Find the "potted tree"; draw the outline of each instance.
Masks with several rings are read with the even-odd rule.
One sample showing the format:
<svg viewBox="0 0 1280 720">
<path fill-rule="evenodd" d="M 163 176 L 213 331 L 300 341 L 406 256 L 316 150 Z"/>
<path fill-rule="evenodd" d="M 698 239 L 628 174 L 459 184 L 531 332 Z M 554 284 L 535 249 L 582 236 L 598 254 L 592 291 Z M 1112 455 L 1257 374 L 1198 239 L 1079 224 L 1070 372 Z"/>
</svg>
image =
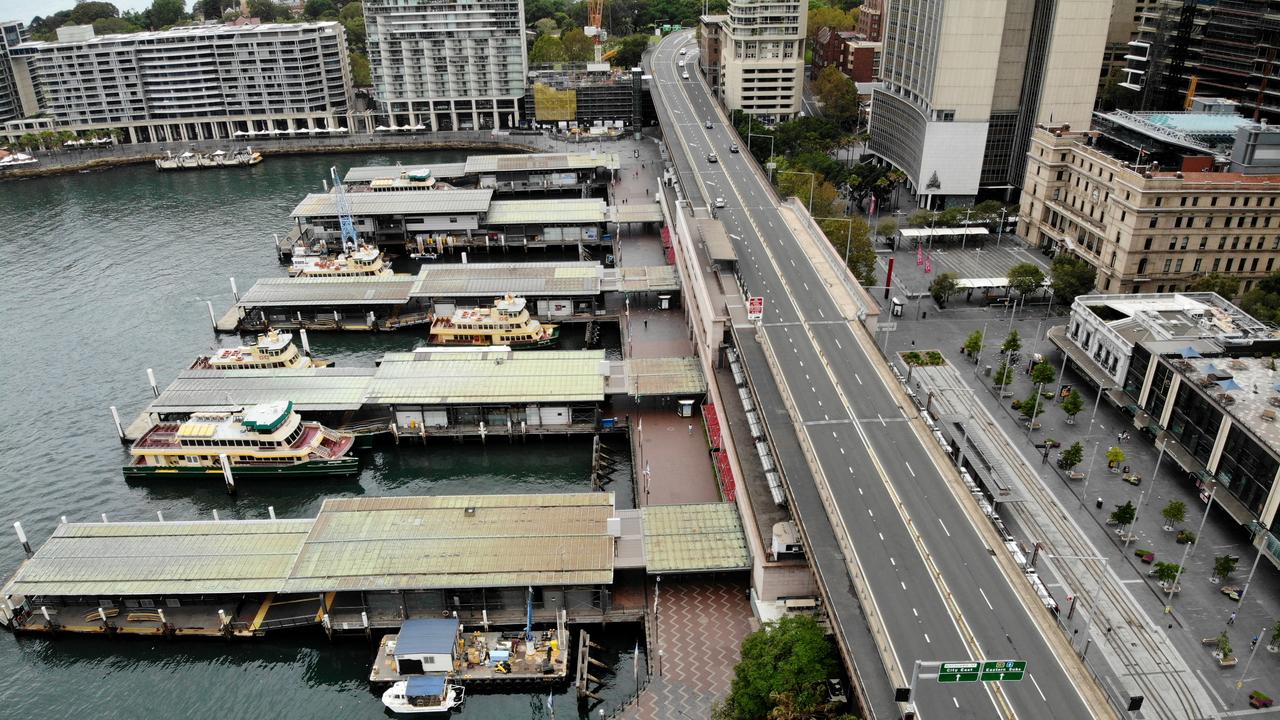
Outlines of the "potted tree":
<svg viewBox="0 0 1280 720">
<path fill-rule="evenodd" d="M 1213 576 L 1210 582 L 1217 584 L 1226 579 L 1235 568 L 1239 559 L 1235 556 L 1229 555 L 1221 555 L 1215 557 L 1213 568 Z"/>
<path fill-rule="evenodd" d="M 1084 474 L 1076 472 L 1073 470 L 1083 459 L 1083 448 L 1080 442 L 1075 442 L 1061 453 L 1058 459 L 1057 464 L 1060 469 L 1068 472 L 1072 479 L 1082 479 Z"/>
<path fill-rule="evenodd" d="M 1006 362 L 1002 362 L 994 373 L 993 385 L 1001 392 L 1001 397 L 1008 397 L 1012 394 L 1007 392 L 1007 387 L 1013 382 L 1013 371 Z"/>
<path fill-rule="evenodd" d="M 1045 362 L 1041 362 L 1032 367 L 1030 376 L 1032 381 L 1037 387 L 1037 393 L 1042 394 L 1045 385 L 1053 382 L 1056 378 L 1056 373 L 1052 365 Z M 1048 396 L 1052 399 L 1052 393 Z"/>
<path fill-rule="evenodd" d="M 1007 354 L 1009 364 L 1017 364 L 1019 356 L 1019 351 L 1022 345 L 1018 331 L 1013 329 L 1002 344 L 1000 350 L 1002 354 Z"/>
<path fill-rule="evenodd" d="M 1106 456 L 1108 463 L 1108 467 L 1113 471 L 1118 472 L 1126 457 L 1124 451 L 1118 447 L 1112 447 L 1107 451 Z"/>
<path fill-rule="evenodd" d="M 1185 521 L 1186 513 L 1186 507 L 1185 503 L 1179 500 L 1170 501 L 1162 510 L 1161 513 L 1166 522 L 1162 529 L 1168 532 L 1173 530 L 1175 524 L 1179 524 Z"/>
<path fill-rule="evenodd" d="M 1218 662 L 1221 667 L 1230 667 L 1235 665 L 1239 661 L 1232 654 L 1232 648 L 1227 634 L 1225 631 L 1219 636 L 1217 645 L 1218 650 L 1213 653 Z"/>
<path fill-rule="evenodd" d="M 1067 424 L 1075 424 L 1074 417 L 1081 412 L 1084 406 L 1083 399 L 1078 390 L 1072 389 L 1066 398 L 1061 402 L 1060 406 L 1062 410 L 1067 416 Z"/>
<path fill-rule="evenodd" d="M 973 357 L 976 362 L 982 348 L 983 342 L 983 331 L 979 330 L 975 330 L 965 341 L 962 347 L 963 352 Z"/>
<path fill-rule="evenodd" d="M 1132 524 L 1136 517 L 1136 509 L 1131 501 L 1127 501 L 1125 504 L 1116 506 L 1116 510 L 1111 513 L 1110 518 L 1111 523 L 1117 525 L 1121 528 L 1119 532 L 1123 535 L 1127 534 L 1128 527 Z M 1150 558 L 1142 557 L 1143 562 L 1150 563 L 1155 559 L 1153 554 Z"/>
<path fill-rule="evenodd" d="M 1158 580 L 1162 589 L 1171 594 L 1180 591 L 1180 587 L 1174 587 L 1173 584 L 1177 579 L 1182 569 L 1177 563 L 1158 562 L 1154 564 L 1152 573 Z"/>
<path fill-rule="evenodd" d="M 1272 653 L 1280 652 L 1280 621 L 1277 621 L 1273 627 L 1270 641 L 1267 646 L 1267 650 Z"/>
</svg>

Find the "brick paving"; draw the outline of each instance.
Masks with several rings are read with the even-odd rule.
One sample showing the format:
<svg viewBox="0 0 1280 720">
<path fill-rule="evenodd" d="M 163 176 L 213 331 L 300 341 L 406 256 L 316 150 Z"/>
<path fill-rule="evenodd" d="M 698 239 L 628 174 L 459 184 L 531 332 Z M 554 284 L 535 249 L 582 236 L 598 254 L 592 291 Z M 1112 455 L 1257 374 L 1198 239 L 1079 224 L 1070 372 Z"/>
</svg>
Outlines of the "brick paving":
<svg viewBox="0 0 1280 720">
<path fill-rule="evenodd" d="M 713 703 L 727 694 L 733 678 L 733 669 L 738 660 L 741 642 L 753 629 L 753 617 L 745 586 L 739 579 L 683 579 L 667 577 L 658 587 L 658 610 L 655 637 L 650 639 L 650 666 L 653 676 L 638 702 L 627 709 L 621 717 L 633 720 L 683 720 L 709 718 Z M 650 597 L 656 590 L 651 582 Z"/>
</svg>

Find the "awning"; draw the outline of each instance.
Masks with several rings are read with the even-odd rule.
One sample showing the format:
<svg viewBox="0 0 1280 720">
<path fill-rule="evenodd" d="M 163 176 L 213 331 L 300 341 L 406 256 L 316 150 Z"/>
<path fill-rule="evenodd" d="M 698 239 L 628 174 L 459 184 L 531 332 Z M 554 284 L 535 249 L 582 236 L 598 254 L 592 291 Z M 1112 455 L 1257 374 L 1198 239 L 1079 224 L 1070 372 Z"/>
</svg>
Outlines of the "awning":
<svg viewBox="0 0 1280 720">
<path fill-rule="evenodd" d="M 1188 346 L 1180 351 L 1180 355 L 1184 358 L 1199 358 L 1203 356 L 1191 346 Z"/>
<path fill-rule="evenodd" d="M 1227 391 L 1242 390 L 1242 387 L 1232 379 L 1223 380 L 1217 381 L 1218 385 Z"/>
</svg>

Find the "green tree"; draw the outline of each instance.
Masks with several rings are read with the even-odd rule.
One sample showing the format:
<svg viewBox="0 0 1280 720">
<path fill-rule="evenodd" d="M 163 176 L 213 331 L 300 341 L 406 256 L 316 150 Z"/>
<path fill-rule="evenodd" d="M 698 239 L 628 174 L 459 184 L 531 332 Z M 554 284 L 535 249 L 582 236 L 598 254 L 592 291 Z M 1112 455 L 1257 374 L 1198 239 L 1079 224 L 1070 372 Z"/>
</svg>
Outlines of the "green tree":
<svg viewBox="0 0 1280 720">
<path fill-rule="evenodd" d="M 1225 555 L 1216 556 L 1214 560 L 1213 571 L 1214 577 L 1224 580 L 1234 571 L 1238 561 L 1237 556 Z"/>
<path fill-rule="evenodd" d="M 1122 449 L 1118 447 L 1110 447 L 1106 454 L 1106 457 L 1111 468 L 1117 467 L 1124 462 L 1126 455 Z"/>
<path fill-rule="evenodd" d="M 619 51 L 612 61 L 617 66 L 628 68 L 639 66 L 644 52 L 648 47 L 652 37 L 647 34 L 632 34 L 622 38 Z"/>
<path fill-rule="evenodd" d="M 525 18 L 527 23 L 533 24 L 542 19 L 553 19 L 556 13 L 563 13 L 567 6 L 566 0 L 526 0 L 525 5 Z"/>
<path fill-rule="evenodd" d="M 1096 269 L 1084 259 L 1069 253 L 1060 253 L 1051 261 L 1050 272 L 1050 287 L 1056 299 L 1060 302 L 1067 305 L 1071 304 L 1077 296 L 1087 294 L 1093 290 L 1096 279 Z"/>
<path fill-rule="evenodd" d="M 559 28 L 553 19 L 544 17 L 533 23 L 534 30 L 538 36 L 547 35 L 559 35 Z"/>
<path fill-rule="evenodd" d="M 594 58 L 595 45 L 592 38 L 587 37 L 582 28 L 574 28 L 561 35 L 561 40 L 567 59 L 574 62 L 591 62 Z"/>
<path fill-rule="evenodd" d="M 1022 346 L 1018 330 L 1012 329 L 1003 342 L 1000 348 L 1001 354 L 1010 354 L 1011 357 L 1016 356 Z"/>
<path fill-rule="evenodd" d="M 813 85 L 813 92 L 821 104 L 823 114 L 841 128 L 852 129 L 857 125 L 860 109 L 856 87 L 853 81 L 832 64 L 821 70 Z"/>
<path fill-rule="evenodd" d="M 1045 278 L 1043 271 L 1036 265 L 1032 263 L 1020 263 L 1015 265 L 1008 270 L 1008 279 L 1011 287 L 1024 297 L 1040 288 Z"/>
<path fill-rule="evenodd" d="M 185 5 L 184 0 L 154 0 L 149 10 L 152 26 L 155 29 L 170 27 L 185 17 Z"/>
<path fill-rule="evenodd" d="M 879 222 L 876 227 L 876 234 L 882 237 L 890 237 L 896 234 L 898 229 L 898 225 L 896 221 L 892 219 L 884 219 Z"/>
<path fill-rule="evenodd" d="M 1159 580 L 1161 584 L 1166 590 L 1171 592 L 1174 589 L 1170 586 L 1178 577 L 1183 570 L 1179 564 L 1160 561 L 1155 563 L 1153 567 L 1153 575 Z"/>
<path fill-rule="evenodd" d="M 1185 503 L 1180 500 L 1172 500 L 1161 510 L 1161 514 L 1166 522 L 1166 526 L 1170 528 L 1185 521 L 1187 509 Z"/>
<path fill-rule="evenodd" d="M 1059 468 L 1065 471 L 1070 471 L 1082 461 L 1084 452 L 1081 443 L 1077 441 L 1061 453 L 1058 459 L 1057 464 Z"/>
<path fill-rule="evenodd" d="M 365 20 L 361 14 L 351 18 L 340 18 L 339 22 L 343 25 L 346 33 L 348 48 L 351 53 L 366 54 L 366 42 L 367 38 Z M 360 3 L 352 3 L 357 5 Z"/>
<path fill-rule="evenodd" d="M 116 5 L 109 2 L 101 2 L 94 0 L 90 0 L 77 3 L 70 12 L 69 23 L 75 25 L 81 25 L 92 24 L 97 20 L 109 18 L 118 18 L 120 13 Z"/>
<path fill-rule="evenodd" d="M 1002 362 L 996 370 L 993 379 L 993 385 L 998 388 L 1002 388 L 1012 383 L 1013 377 L 1013 371 L 1008 364 Z"/>
<path fill-rule="evenodd" d="M 726 703 L 732 717 L 743 719 L 766 718 L 778 704 L 778 696 L 785 693 L 790 696 L 789 704 L 798 717 L 809 717 L 820 707 L 824 696 L 823 684 L 838 668 L 834 648 L 815 619 L 804 615 L 796 615 L 765 623 L 761 629 L 748 636 L 742 643 L 741 658 L 734 671 L 734 677 Z"/>
<path fill-rule="evenodd" d="M 1280 324 L 1280 271 L 1259 281 L 1255 287 L 1244 294 L 1239 304 L 1244 311 L 1261 321 L 1274 324 Z"/>
<path fill-rule="evenodd" d="M 353 85 L 357 87 L 369 87 L 372 85 L 370 64 L 367 58 L 364 54 L 354 52 L 349 54 Z"/>
<path fill-rule="evenodd" d="M 914 212 L 908 217 L 908 225 L 919 227 L 930 226 L 936 223 L 938 213 L 925 209 L 921 209 Z"/>
<path fill-rule="evenodd" d="M 816 7 L 810 6 L 808 13 L 807 26 L 808 40 L 810 45 L 816 42 L 818 31 L 824 27 L 830 27 L 833 31 L 846 30 L 851 30 L 856 26 L 858 13 L 856 9 L 847 12 L 835 7 L 821 5 Z"/>
<path fill-rule="evenodd" d="M 1212 292 L 1216 293 L 1224 298 L 1231 299 L 1237 296 L 1239 292 L 1240 282 L 1239 278 L 1212 272 L 1200 276 L 1191 284 L 1190 290 L 1194 292 Z"/>
<path fill-rule="evenodd" d="M 96 36 L 100 36 L 114 34 L 126 34 L 139 32 L 144 29 L 122 18 L 103 18 L 94 21 L 92 24 Z"/>
<path fill-rule="evenodd" d="M 303 11 L 303 15 L 310 19 L 317 19 L 323 17 L 333 17 L 336 12 L 336 8 L 332 0 L 306 0 Z"/>
<path fill-rule="evenodd" d="M 1030 376 L 1033 383 L 1043 388 L 1044 385 L 1054 382 L 1056 378 L 1056 372 L 1052 365 L 1046 362 L 1041 362 L 1033 366 Z"/>
<path fill-rule="evenodd" d="M 964 351 L 971 355 L 977 356 L 981 352 L 984 340 L 983 336 L 984 334 L 982 330 L 976 330 L 966 338 L 962 347 Z"/>
<path fill-rule="evenodd" d="M 1122 505 L 1117 505 L 1115 510 L 1110 514 L 1110 522 L 1126 527 L 1132 523 L 1136 517 L 1136 508 L 1130 500 Z"/>
<path fill-rule="evenodd" d="M 248 5 L 250 16 L 261 20 L 264 22 L 271 22 L 280 19 L 285 19 L 290 18 L 291 14 L 287 7 L 269 0 L 248 0 Z"/>
<path fill-rule="evenodd" d="M 1027 398 L 1023 400 L 1019 408 L 1023 415 L 1033 418 L 1045 413 L 1044 403 L 1038 391 L 1034 387 Z"/>
<path fill-rule="evenodd" d="M 529 63 L 544 63 L 563 62 L 568 58 L 563 43 L 558 37 L 544 35 L 537 38 L 529 55 Z"/>
<path fill-rule="evenodd" d="M 1082 411 L 1084 406 L 1083 398 L 1079 391 L 1073 388 L 1065 399 L 1061 402 L 1060 406 L 1062 410 L 1067 416 L 1067 424 L 1074 424 L 1076 415 Z"/>
<path fill-rule="evenodd" d="M 342 4 L 338 16 L 340 20 L 347 20 L 359 17 L 363 18 L 362 7 L 362 2 L 356 0 Z"/>
<path fill-rule="evenodd" d="M 944 272 L 937 275 L 930 285 L 929 290 L 931 295 L 940 308 L 944 308 L 949 299 L 959 288 L 957 274 L 949 272 Z"/>
</svg>

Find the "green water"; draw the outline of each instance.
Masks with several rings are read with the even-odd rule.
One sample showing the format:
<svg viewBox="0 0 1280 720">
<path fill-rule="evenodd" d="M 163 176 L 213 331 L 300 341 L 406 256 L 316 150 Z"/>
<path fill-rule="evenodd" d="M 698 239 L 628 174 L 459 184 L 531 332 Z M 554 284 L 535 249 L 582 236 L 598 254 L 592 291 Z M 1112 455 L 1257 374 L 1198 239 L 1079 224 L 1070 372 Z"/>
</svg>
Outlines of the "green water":
<svg viewBox="0 0 1280 720">
<path fill-rule="evenodd" d="M 229 276 L 244 290 L 257 278 L 286 275 L 273 253 L 272 233 L 288 230 L 288 214 L 306 192 L 318 191 L 332 164 L 342 171 L 353 165 L 460 161 L 466 153 L 274 157 L 251 169 L 164 174 L 145 166 L 0 184 L 0 239 L 4 250 L 0 281 L 0 546 L 0 574 L 8 578 L 24 556 L 9 528 L 19 520 L 37 547 L 52 531 L 62 514 L 73 520 L 145 520 L 162 511 L 166 519 L 265 517 L 271 505 L 280 517 L 311 516 L 326 496 L 578 491 L 588 489 L 591 445 L 581 441 L 479 442 L 379 449 L 365 454 L 363 472 L 354 480 L 243 484 L 232 498 L 215 482 L 125 484 L 118 470 L 127 455 L 117 439 L 108 408 L 117 405 L 126 424 L 151 400 L 145 368 L 152 367 L 162 388 L 200 352 L 239 340 L 212 334 L 205 300 L 220 313 L 232 304 Z M 0 634 L 0 707 L 9 718 L 276 718 L 381 717 L 384 710 L 365 682 L 374 649 L 364 639 L 327 642 L 319 631 L 258 642 L 180 641 L 62 637 L 53 641 Z M 414 348 L 417 333 L 372 336 L 312 334 L 312 350 L 343 365 L 369 365 L 385 351 Z M 463 718 L 548 718 L 545 694 L 469 696 Z M 606 643 L 618 667 L 604 691 L 607 710 L 633 690 L 630 630 L 611 628 Z M 562 692 L 555 705 L 558 717 L 576 716 L 574 700 Z"/>
</svg>

